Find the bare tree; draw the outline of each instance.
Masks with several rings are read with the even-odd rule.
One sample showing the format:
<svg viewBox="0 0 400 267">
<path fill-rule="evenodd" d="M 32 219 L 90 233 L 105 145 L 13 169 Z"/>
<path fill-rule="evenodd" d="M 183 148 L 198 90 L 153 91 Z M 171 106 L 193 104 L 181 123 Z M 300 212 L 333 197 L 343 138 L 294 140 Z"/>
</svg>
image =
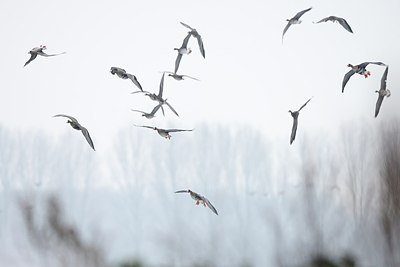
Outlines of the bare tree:
<svg viewBox="0 0 400 267">
<path fill-rule="evenodd" d="M 381 219 L 384 235 L 387 245 L 387 266 L 399 266 L 400 262 L 400 256 L 398 252 L 400 247 L 400 182 L 400 133 L 399 122 L 397 119 L 395 123 L 391 122 L 383 125 L 380 137 L 380 152 L 377 161 L 379 163 L 379 167 L 381 179 Z"/>
</svg>

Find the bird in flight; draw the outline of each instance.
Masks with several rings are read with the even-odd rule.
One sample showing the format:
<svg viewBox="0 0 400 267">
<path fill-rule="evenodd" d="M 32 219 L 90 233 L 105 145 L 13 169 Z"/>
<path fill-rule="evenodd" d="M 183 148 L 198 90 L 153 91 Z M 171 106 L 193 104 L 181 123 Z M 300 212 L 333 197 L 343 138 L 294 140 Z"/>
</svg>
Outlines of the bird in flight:
<svg viewBox="0 0 400 267">
<path fill-rule="evenodd" d="M 344 18 L 342 18 L 334 16 L 330 16 L 325 18 L 324 18 L 317 22 L 313 22 L 315 23 L 328 22 L 326 21 L 338 22 L 342 27 L 348 31 L 348 32 L 353 33 L 353 32 L 350 26 Z"/>
<path fill-rule="evenodd" d="M 186 130 L 182 129 L 163 129 L 155 127 L 147 126 L 133 125 L 137 127 L 142 127 L 152 129 L 157 131 L 159 135 L 167 139 L 170 139 L 171 137 L 170 133 L 173 132 L 194 131 L 193 130 L 193 129 Z"/>
<path fill-rule="evenodd" d="M 178 81 L 184 80 L 184 76 L 185 77 L 195 80 L 199 81 L 199 79 L 186 75 L 180 75 L 176 73 L 167 71 L 164 72 L 169 74 L 167 75 L 173 78 Z"/>
<path fill-rule="evenodd" d="M 191 30 L 188 33 L 189 36 L 192 36 L 197 39 L 200 51 L 204 59 L 205 57 L 205 51 L 203 43 L 201 36 L 197 31 L 197 30 L 182 22 L 181 23 L 180 21 L 181 25 Z"/>
<path fill-rule="evenodd" d="M 155 114 L 162 105 L 163 104 L 158 104 L 158 105 L 154 107 L 152 111 L 149 113 L 143 111 L 132 109 L 131 110 L 135 112 L 139 112 L 142 113 L 142 116 L 148 119 L 151 119 L 155 117 Z"/>
<path fill-rule="evenodd" d="M 125 71 L 124 69 L 117 67 L 111 67 L 110 71 L 112 75 L 114 75 L 116 74 L 119 78 L 124 79 L 129 79 L 142 91 L 143 91 L 142 87 L 138 81 L 135 75 L 130 74 Z"/>
<path fill-rule="evenodd" d="M 342 93 L 344 93 L 344 89 L 351 76 L 356 73 L 362 75 L 366 78 L 371 75 L 370 71 L 366 70 L 366 68 L 369 64 L 373 64 L 382 66 L 386 66 L 384 63 L 380 62 L 366 62 L 356 65 L 348 64 L 347 66 L 351 68 L 351 70 L 346 73 L 343 80 L 342 85 Z"/>
<path fill-rule="evenodd" d="M 187 48 L 187 45 L 189 40 L 191 36 L 190 33 L 184 38 L 184 39 L 182 44 L 180 48 L 174 48 L 174 50 L 177 50 L 178 54 L 175 63 L 175 73 L 177 72 L 180 64 L 181 59 L 184 54 L 188 55 L 193 51 L 189 48 Z"/>
<path fill-rule="evenodd" d="M 175 191 L 175 193 L 189 193 L 192 199 L 193 199 L 197 202 L 194 203 L 197 205 L 201 204 L 205 207 L 208 206 L 211 210 L 211 211 L 217 215 L 218 215 L 218 213 L 216 209 L 211 203 L 208 199 L 201 195 L 190 190 L 177 190 L 179 191 Z"/>
<path fill-rule="evenodd" d="M 375 114 L 375 118 L 378 116 L 381 105 L 383 100 L 385 96 L 389 98 L 391 94 L 390 90 L 387 89 L 386 85 L 388 70 L 388 66 L 387 66 L 383 75 L 381 79 L 381 86 L 379 92 L 378 90 L 374 92 L 378 93 L 378 98 L 376 103 Z"/>
<path fill-rule="evenodd" d="M 290 139 L 290 145 L 295 139 L 297 130 L 298 120 L 299 113 L 308 103 L 312 98 L 312 97 L 304 103 L 297 111 L 293 111 L 289 110 L 288 112 L 292 114 L 291 115 L 293 118 L 293 124 Z"/>
<path fill-rule="evenodd" d="M 55 117 L 65 117 L 69 119 L 69 120 L 66 122 L 70 124 L 72 128 L 76 129 L 81 131 L 86 140 L 89 144 L 93 150 L 95 150 L 93 142 L 89 134 L 88 130 L 84 127 L 73 117 L 68 115 L 59 114 L 57 115 L 52 116 Z"/>
<path fill-rule="evenodd" d="M 31 55 L 29 59 L 24 65 L 24 68 L 27 65 L 37 57 L 37 55 L 43 56 L 46 57 L 50 57 L 59 55 L 67 53 L 65 52 L 54 54 L 46 54 L 46 53 L 42 51 L 48 48 L 44 45 L 40 45 L 39 47 L 36 47 L 30 50 L 28 53 Z"/>
<path fill-rule="evenodd" d="M 304 10 L 297 13 L 293 18 L 285 20 L 288 21 L 288 22 L 286 26 L 283 31 L 282 38 L 282 42 L 283 44 L 283 39 L 286 32 L 289 28 L 291 25 L 296 24 L 300 24 L 302 21 L 300 19 L 301 16 L 305 13 L 312 9 L 312 7 L 309 8 Z"/>
<path fill-rule="evenodd" d="M 143 93 L 150 98 L 150 99 L 154 101 L 158 101 L 161 106 L 160 105 L 163 114 L 165 117 L 165 114 L 163 106 L 165 104 L 169 107 L 174 114 L 179 117 L 178 113 L 175 110 L 167 101 L 167 99 L 165 99 L 161 96 L 163 95 L 164 79 L 165 73 L 163 73 L 160 83 L 159 92 L 158 94 L 147 92 L 149 91 L 136 91 L 131 93 Z"/>
</svg>

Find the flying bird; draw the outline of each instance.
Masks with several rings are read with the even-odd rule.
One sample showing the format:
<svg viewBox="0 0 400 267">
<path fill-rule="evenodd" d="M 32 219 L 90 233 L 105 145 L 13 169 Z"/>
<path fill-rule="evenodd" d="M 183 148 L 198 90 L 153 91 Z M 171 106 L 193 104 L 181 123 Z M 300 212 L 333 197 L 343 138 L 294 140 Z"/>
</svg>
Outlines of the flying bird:
<svg viewBox="0 0 400 267">
<path fill-rule="evenodd" d="M 374 92 L 378 93 L 378 98 L 376 103 L 375 114 L 375 118 L 378 116 L 381 105 L 383 100 L 385 96 L 388 97 L 390 97 L 391 93 L 386 87 L 387 76 L 388 72 L 388 66 L 387 66 L 383 75 L 381 79 L 381 86 L 379 92 L 378 90 Z"/>
<path fill-rule="evenodd" d="M 149 113 L 143 111 L 132 109 L 131 110 L 135 112 L 138 112 L 142 113 L 142 116 L 148 119 L 151 119 L 155 117 L 155 114 L 159 109 L 162 105 L 163 104 L 158 104 L 158 105 L 154 107 L 152 111 Z"/>
<path fill-rule="evenodd" d="M 186 75 L 180 75 L 176 73 L 167 71 L 164 72 L 169 74 L 167 75 L 173 78 L 178 81 L 184 80 L 184 76 L 185 77 L 195 80 L 199 81 L 199 79 Z"/>
<path fill-rule="evenodd" d="M 348 64 L 347 66 L 351 68 L 351 70 L 345 74 L 342 84 L 342 93 L 344 93 L 344 90 L 345 86 L 353 74 L 358 73 L 356 74 L 364 75 L 365 79 L 366 78 L 371 75 L 370 71 L 367 71 L 366 69 L 367 65 L 372 64 L 384 66 L 386 66 L 384 63 L 380 62 L 365 62 L 358 65 L 356 65 Z"/>
<path fill-rule="evenodd" d="M 294 111 L 292 112 L 291 110 L 287 111 L 292 114 L 291 115 L 293 118 L 293 124 L 291 134 L 290 141 L 290 145 L 295 139 L 297 130 L 298 120 L 299 113 L 307 104 L 312 98 L 312 97 L 304 103 L 299 109 L 300 110 Z"/>
<path fill-rule="evenodd" d="M 142 127 L 152 129 L 157 131 L 159 135 L 167 139 L 170 139 L 171 137 L 170 133 L 175 132 L 192 131 L 194 130 L 192 129 L 188 130 L 180 129 L 163 129 L 155 127 L 147 126 L 133 125 L 137 127 Z"/>
<path fill-rule="evenodd" d="M 87 129 L 80 124 L 74 117 L 67 115 L 60 114 L 52 116 L 55 117 L 65 117 L 69 119 L 67 122 L 68 123 L 72 126 L 71 127 L 77 130 L 80 130 L 89 144 L 92 148 L 94 150 L 95 150 L 94 145 Z"/>
<path fill-rule="evenodd" d="M 178 113 L 175 110 L 167 101 L 167 99 L 165 99 L 162 97 L 163 93 L 164 79 L 165 73 L 163 73 L 160 83 L 159 93 L 158 94 L 147 92 L 149 91 L 136 91 L 131 93 L 143 93 L 147 96 L 152 100 L 154 101 L 158 101 L 161 106 L 160 105 L 163 114 L 165 117 L 165 113 L 162 105 L 167 105 L 175 115 L 179 117 Z"/>
<path fill-rule="evenodd" d="M 313 22 L 315 23 L 328 22 L 326 21 L 338 22 L 342 27 L 348 31 L 348 32 L 353 33 L 353 32 L 350 26 L 345 19 L 338 17 L 334 16 L 330 16 L 325 18 L 324 18 L 317 22 Z"/>
<path fill-rule="evenodd" d="M 197 202 L 195 202 L 196 205 L 203 204 L 204 207 L 208 206 L 211 210 L 213 212 L 217 215 L 218 215 L 218 213 L 216 209 L 211 203 L 208 199 L 203 196 L 200 195 L 190 190 L 177 190 L 179 191 L 175 191 L 175 193 L 189 193 L 192 199 L 193 199 Z"/>
<path fill-rule="evenodd" d="M 192 36 L 197 39 L 200 51 L 204 59 L 205 57 L 205 51 L 203 43 L 201 36 L 197 31 L 197 30 L 182 22 L 180 22 L 181 24 L 182 25 L 190 30 L 188 34 Z"/>
<path fill-rule="evenodd" d="M 291 25 L 296 24 L 300 24 L 302 21 L 300 19 L 301 16 L 305 13 L 312 9 L 312 7 L 309 8 L 304 10 L 297 13 L 293 18 L 285 20 L 288 21 L 288 22 L 286 26 L 283 31 L 282 38 L 282 42 L 283 44 L 283 39 L 286 32 L 289 28 Z"/>
<path fill-rule="evenodd" d="M 189 32 L 188 34 L 184 39 L 182 44 L 180 48 L 174 48 L 174 50 L 177 50 L 178 54 L 175 63 L 175 73 L 177 72 L 183 55 L 185 54 L 189 54 L 193 51 L 189 48 L 187 48 L 187 45 L 189 40 L 191 36 L 191 35 Z"/>
<path fill-rule="evenodd" d="M 138 81 L 135 75 L 130 74 L 125 71 L 124 69 L 117 67 L 111 67 L 110 71 L 112 75 L 114 75 L 116 74 L 119 78 L 124 79 L 129 79 L 142 91 L 143 91 L 142 87 Z"/>
<path fill-rule="evenodd" d="M 24 68 L 27 65 L 37 57 L 37 55 L 38 55 L 42 56 L 47 57 L 55 56 L 67 53 L 65 52 L 54 54 L 46 54 L 46 53 L 42 51 L 48 48 L 44 45 L 40 45 L 39 47 L 36 47 L 30 50 L 28 53 L 31 55 L 29 59 L 24 65 Z"/>
</svg>

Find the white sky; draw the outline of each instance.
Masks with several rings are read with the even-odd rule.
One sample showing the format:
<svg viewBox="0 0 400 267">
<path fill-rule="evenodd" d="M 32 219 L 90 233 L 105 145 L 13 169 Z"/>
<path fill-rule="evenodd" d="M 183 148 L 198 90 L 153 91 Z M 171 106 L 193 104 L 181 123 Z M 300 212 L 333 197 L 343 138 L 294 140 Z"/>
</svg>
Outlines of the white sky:
<svg viewBox="0 0 400 267">
<path fill-rule="evenodd" d="M 315 97 L 300 114 L 298 136 L 334 130 L 345 122 L 362 119 L 374 123 L 374 109 L 383 68 L 378 66 L 369 66 L 372 76 L 367 79 L 355 74 L 347 85 L 345 94 L 341 94 L 341 83 L 349 63 L 358 64 L 365 61 L 383 61 L 389 65 L 388 88 L 399 87 L 398 71 L 400 39 L 390 27 L 397 24 L 397 13 L 400 8 L 399 1 L 344 1 L 217 1 L 199 1 L 195 2 L 179 1 L 84 1 L 70 1 L 66 3 L 51 1 L 8 1 L 2 4 L 0 22 L 3 39 L 2 45 L 3 55 L 0 65 L 2 76 L 0 80 L 0 123 L 12 129 L 36 127 L 58 135 L 69 130 L 61 118 L 52 119 L 53 114 L 63 113 L 74 116 L 89 129 L 98 151 L 104 150 L 114 131 L 134 123 L 155 125 L 162 127 L 192 128 L 201 122 L 247 125 L 260 130 L 269 138 L 289 138 L 292 120 L 288 110 L 299 108 L 310 96 Z M 180 73 L 200 78 L 201 82 L 189 80 L 180 82 L 170 79 L 165 80 L 164 95 L 180 114 L 178 119 L 168 109 L 166 119 L 161 116 L 150 121 L 129 110 L 133 108 L 150 111 L 155 103 L 142 96 L 128 94 L 136 89 L 132 83 L 113 76 L 108 72 L 111 66 L 120 66 L 136 76 L 145 90 L 158 91 L 162 70 L 173 70 L 176 54 L 173 48 L 180 46 L 187 31 L 178 21 L 185 22 L 198 30 L 203 38 L 206 54 L 205 61 L 200 55 L 197 44 L 193 39 L 188 43 L 194 52 L 181 60 Z M 49 54 L 66 51 L 67 55 L 51 58 L 39 57 L 26 67 L 21 66 L 29 59 L 28 50 L 41 44 L 47 45 Z M 399 98 L 394 88 L 392 97 L 384 100 L 378 120 L 398 112 Z M 302 17 L 303 23 L 291 27 L 286 34 L 284 45 L 281 44 L 281 34 L 286 24 L 285 20 L 311 5 L 313 9 Z M 330 15 L 345 17 L 355 33 L 347 33 L 340 25 L 331 23 L 312 24 L 312 22 Z"/>
<path fill-rule="evenodd" d="M 0 125 L 12 130 L 42 130 L 54 138 L 71 138 L 71 145 L 82 144 L 90 155 L 100 156 L 104 163 L 109 157 L 117 133 L 132 126 L 128 133 L 142 135 L 145 131 L 162 145 L 164 155 L 182 139 L 175 135 L 171 141 L 163 140 L 150 130 L 134 128 L 133 123 L 176 128 L 196 128 L 189 138 L 200 140 L 201 127 L 212 127 L 220 124 L 249 127 L 258 131 L 276 147 L 267 164 L 280 166 L 287 163 L 278 161 L 290 154 L 289 160 L 296 161 L 296 153 L 307 147 L 302 140 L 313 142 L 313 137 L 321 137 L 316 142 L 323 142 L 326 133 L 333 135 L 347 126 L 365 124 L 378 127 L 380 121 L 400 115 L 399 98 L 400 38 L 394 27 L 398 25 L 399 0 L 275 1 L 256 0 L 242 1 L 217 1 L 213 0 L 195 1 L 56 1 L 44 0 L 40 1 L 3 1 L 0 5 L 0 31 L 2 35 L 0 69 Z M 155 103 L 143 96 L 129 94 L 137 89 L 130 81 L 120 79 L 109 72 L 111 66 L 120 67 L 135 75 L 145 90 L 158 91 L 162 70 L 173 70 L 176 54 L 173 48 L 181 45 L 188 30 L 179 24 L 180 20 L 197 29 L 202 36 L 207 58 L 202 59 L 196 41 L 191 38 L 189 45 L 194 52 L 183 58 L 178 72 L 199 78 L 201 82 L 189 80 L 178 82 L 169 77 L 165 78 L 164 95 L 181 116 L 177 118 L 167 107 L 165 119 L 159 112 L 157 119 L 146 120 L 130 108 L 151 111 Z M 374 111 L 383 67 L 369 66 L 372 75 L 367 79 L 355 74 L 349 81 L 343 95 L 341 89 L 343 76 L 349 70 L 347 63 L 358 64 L 367 61 L 381 61 L 390 65 L 387 84 L 393 95 L 384 101 L 378 118 L 374 119 Z M 97 151 L 91 151 L 84 138 L 65 123 L 65 119 L 51 117 L 60 113 L 74 116 L 89 130 Z M 289 147 L 292 118 L 287 110 L 296 110 L 312 95 L 314 99 L 301 111 L 296 141 Z M 51 58 L 39 57 L 24 68 L 24 64 L 29 58 L 29 50 L 42 44 L 47 45 L 49 53 L 67 52 L 67 54 Z M 303 24 L 292 26 L 287 32 L 282 46 L 281 38 L 287 19 L 310 6 L 314 8 L 302 17 Z M 339 25 L 330 22 L 318 24 L 311 23 L 331 15 L 345 18 L 355 32 L 351 35 Z M 229 209 L 222 205 L 232 205 L 231 210 L 237 210 L 235 204 L 220 201 L 214 196 L 213 201 L 219 204 L 218 209 L 225 209 L 226 220 L 231 220 Z M 272 169 L 268 171 L 285 173 L 289 180 L 296 167 L 283 170 Z M 73 164 L 81 159 L 72 153 L 63 164 Z M 141 144 L 141 152 L 146 150 L 139 137 L 134 141 Z M 106 166 L 99 164 L 106 172 L 113 162 Z M 210 182 L 215 177 L 204 177 Z M 289 214 L 291 209 L 281 209 Z M 204 181 L 199 178 L 197 186 Z M 270 191 L 281 191 L 280 187 Z M 246 138 L 240 135 L 242 143 Z M 268 205 L 276 206 L 269 200 Z"/>
</svg>

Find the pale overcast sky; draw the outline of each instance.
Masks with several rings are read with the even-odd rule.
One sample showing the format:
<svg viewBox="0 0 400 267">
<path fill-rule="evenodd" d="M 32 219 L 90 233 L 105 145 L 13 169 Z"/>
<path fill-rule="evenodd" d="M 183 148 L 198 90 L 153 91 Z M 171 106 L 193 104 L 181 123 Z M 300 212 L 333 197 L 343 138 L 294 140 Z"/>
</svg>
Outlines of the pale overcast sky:
<svg viewBox="0 0 400 267">
<path fill-rule="evenodd" d="M 193 127 L 200 122 L 227 123 L 247 125 L 263 131 L 266 137 L 283 137 L 289 139 L 292 119 L 287 110 L 299 108 L 310 96 L 315 97 L 300 114 L 298 135 L 316 134 L 320 131 L 332 131 L 345 122 L 362 119 L 375 123 L 374 110 L 383 67 L 369 66 L 372 75 L 367 79 L 355 74 L 347 85 L 345 94 L 341 94 L 341 85 L 348 63 L 357 64 L 367 61 L 381 61 L 389 64 L 388 88 L 399 87 L 398 71 L 400 39 L 391 28 L 397 23 L 397 12 L 400 8 L 400 1 L 390 0 L 379 3 L 375 1 L 343 1 L 324 1 L 217 1 L 140 1 L 71 1 L 63 3 L 51 1 L 7 1 L 2 4 L 1 31 L 3 36 L 0 87 L 1 93 L 0 124 L 13 129 L 34 127 L 44 129 L 57 135 L 68 130 L 61 119 L 52 119 L 53 114 L 63 113 L 74 116 L 89 129 L 99 151 L 103 150 L 112 133 L 126 125 L 145 123 L 162 127 Z M 179 72 L 199 78 L 201 82 L 190 80 L 178 82 L 170 78 L 165 80 L 164 95 L 180 114 L 179 119 L 167 110 L 166 119 L 161 116 L 149 121 L 130 111 L 131 107 L 149 112 L 155 103 L 143 96 L 128 94 L 137 88 L 129 81 L 124 81 L 109 73 L 111 65 L 121 67 L 135 75 L 145 90 L 158 91 L 162 70 L 173 70 L 176 54 L 173 48 L 180 46 L 188 31 L 180 23 L 184 22 L 197 29 L 202 36 L 206 52 L 206 59 L 201 58 L 196 41 L 191 39 L 188 45 L 194 50 L 191 55 L 183 57 Z M 67 52 L 67 54 L 51 58 L 39 57 L 23 69 L 23 64 L 29 59 L 29 49 L 42 44 L 47 45 L 48 53 Z M 397 107 L 399 99 L 394 89 L 392 97 L 384 100 L 378 121 L 400 112 Z M 302 17 L 303 23 L 289 28 L 282 46 L 281 37 L 287 19 L 309 6 L 314 8 Z M 347 19 L 355 34 L 350 34 L 339 25 L 330 22 L 318 24 L 311 23 L 331 14 Z"/>
<path fill-rule="evenodd" d="M 297 224 L 287 228 L 291 238 L 304 231 L 295 220 L 307 213 L 292 214 L 301 193 L 292 194 L 288 201 L 282 197 L 286 192 L 296 191 L 298 187 L 284 187 L 288 184 L 297 186 L 302 162 L 308 147 L 325 147 L 313 155 L 321 165 L 329 165 L 332 157 L 328 148 L 341 149 L 340 145 L 324 143 L 344 129 L 353 138 L 353 128 L 362 133 L 358 126 L 379 127 L 381 122 L 399 116 L 400 60 L 400 39 L 397 29 L 400 0 L 354 0 L 320 1 L 298 0 L 271 1 L 259 0 L 237 1 L 216 0 L 193 1 L 174 0 L 124 1 L 17 1 L 2 1 L 0 9 L 0 24 L 2 57 L 0 61 L 0 126 L 12 132 L 34 133 L 27 149 L 6 151 L 21 161 L 46 170 L 41 173 L 22 168 L 13 162 L 3 173 L 14 173 L 14 167 L 24 172 L 23 178 L 3 182 L 3 187 L 22 188 L 32 180 L 42 182 L 43 187 L 28 187 L 36 192 L 52 187 L 66 199 L 68 212 L 88 236 L 92 233 L 92 223 L 112 240 L 110 254 L 113 258 L 130 255 L 149 256 L 164 242 L 167 249 L 156 255 L 160 261 L 175 262 L 177 266 L 187 266 L 198 257 L 210 258 L 208 244 L 220 244 L 221 258 L 216 257 L 217 263 L 235 262 L 241 256 L 243 240 L 255 241 L 258 250 L 250 251 L 244 257 L 254 258 L 255 266 L 265 266 L 274 261 L 275 234 L 274 221 Z M 190 39 L 191 54 L 182 58 L 179 72 L 201 79 L 180 81 L 165 76 L 164 96 L 180 115 L 176 117 L 167 107 L 165 119 L 161 113 L 149 121 L 129 109 L 151 111 L 155 104 L 142 94 L 129 94 L 137 89 L 133 83 L 109 74 L 112 66 L 120 67 L 135 75 L 145 91 L 158 92 L 162 71 L 173 71 L 177 52 L 172 49 L 180 46 L 188 30 L 178 22 L 183 22 L 197 29 L 203 39 L 206 55 L 205 59 L 201 56 L 196 40 Z M 389 65 L 387 85 L 393 96 L 384 100 L 378 118 L 374 118 L 375 105 L 384 67 L 373 65 L 366 67 L 372 73 L 368 79 L 356 74 L 349 80 L 343 95 L 341 89 L 343 77 L 349 70 L 347 64 L 358 64 L 367 61 L 380 61 Z M 178 199 L 172 192 L 187 186 L 201 189 L 201 193 L 207 194 L 221 212 L 219 217 L 202 210 L 193 212 L 194 204 L 184 197 Z M 340 184 L 337 195 L 330 190 L 336 183 L 327 169 L 322 168 L 325 175 L 320 187 L 331 195 L 323 201 L 339 203 L 335 208 L 342 214 L 341 204 L 350 202 L 349 190 L 339 188 L 349 184 Z M 0 247 L 8 248 L 13 241 L 12 232 L 17 215 L 6 210 L 8 202 L 3 201 L 0 207 L 0 233 L 10 238 L 0 243 Z M 67 119 L 51 117 L 59 113 L 73 116 L 89 130 L 96 148 L 94 153 L 82 136 L 65 123 Z M 169 140 L 164 140 L 150 129 L 134 128 L 133 123 L 163 127 L 196 129 L 190 133 L 178 133 Z M 287 110 L 296 110 L 313 95 L 311 102 L 301 111 L 296 139 L 292 146 L 288 144 L 293 120 Z M 65 55 L 46 58 L 39 56 L 27 66 L 23 66 L 30 56 L 27 52 L 40 45 L 46 45 L 49 54 L 66 51 Z M 98 186 L 111 190 L 119 189 L 121 194 L 80 192 L 68 195 L 80 178 L 89 189 Z M 332 15 L 345 18 L 353 30 L 354 34 L 331 22 L 316 24 L 311 23 Z M 282 45 L 282 33 L 289 18 L 310 6 L 312 10 L 303 15 L 301 24 L 290 26 Z M 57 154 L 49 146 L 48 137 L 63 141 L 66 149 Z M 342 220 L 349 222 L 345 230 L 351 232 L 354 225 L 347 220 L 351 215 L 323 217 L 334 222 Z M 192 239 L 207 247 L 199 257 L 189 243 Z M 181 230 L 191 238 L 176 241 L 174 231 Z M 14 242 L 12 261 L 19 259 L 18 242 Z M 237 133 L 225 136 L 224 129 L 239 129 Z M 197 221 L 193 226 L 185 215 L 189 212 Z M 67 170 L 55 179 L 49 172 Z M 345 248 L 351 238 L 347 236 L 339 241 Z M 44 133 L 44 140 L 35 141 L 37 133 Z M 182 246 L 177 253 L 170 239 Z M 334 154 L 340 167 L 343 162 L 340 154 Z M 258 198 L 248 198 L 242 191 Z M 246 229 L 258 229 L 246 234 Z M 214 132 L 206 127 L 218 128 Z M 2 199 L 9 201 L 6 193 Z M 43 151 L 39 158 L 37 151 Z"/>
</svg>

